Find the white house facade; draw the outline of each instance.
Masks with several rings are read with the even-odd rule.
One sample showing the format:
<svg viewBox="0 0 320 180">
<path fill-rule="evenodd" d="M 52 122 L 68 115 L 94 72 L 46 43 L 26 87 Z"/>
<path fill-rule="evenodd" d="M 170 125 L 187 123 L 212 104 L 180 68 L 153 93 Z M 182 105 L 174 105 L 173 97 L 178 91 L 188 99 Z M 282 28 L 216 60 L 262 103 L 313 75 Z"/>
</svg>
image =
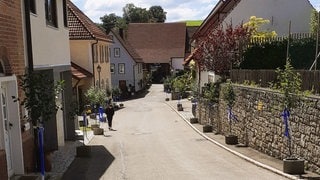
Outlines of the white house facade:
<svg viewBox="0 0 320 180">
<path fill-rule="evenodd" d="M 121 36 L 116 33 L 112 31 L 109 33 L 113 38 L 114 43 L 110 47 L 111 72 L 112 87 L 116 88 L 117 87 L 123 91 L 127 88 L 131 87 L 132 92 L 136 92 L 142 90 L 144 85 L 143 78 L 144 78 L 143 73 L 143 63 L 142 59 L 135 51 L 129 43 L 124 41 Z"/>
<path fill-rule="evenodd" d="M 310 19 L 312 10 L 314 9 L 308 0 L 240 0 L 238 4 L 234 8 L 226 17 L 223 21 L 223 23 L 231 23 L 231 21 L 233 25 L 239 25 L 243 23 L 248 22 L 250 17 L 254 16 L 270 20 L 270 23 L 263 26 L 263 29 L 272 31 L 274 30 L 280 36 L 287 36 L 289 32 L 289 24 L 291 20 L 291 33 L 310 33 Z"/>
<path fill-rule="evenodd" d="M 32 45 L 33 65 L 34 71 L 38 71 L 41 73 L 46 73 L 56 81 L 65 80 L 65 88 L 71 88 L 70 54 L 69 41 L 69 31 L 67 26 L 66 11 L 66 0 L 46 0 L 41 3 L 40 1 L 31 0 L 31 9 L 30 18 Z M 68 114 L 68 109 L 69 105 L 64 103 L 68 102 L 69 94 L 64 94 L 56 100 L 58 106 L 65 107 L 63 112 L 60 108 L 58 111 L 54 121 L 48 121 L 48 124 L 45 124 L 46 131 L 45 138 L 50 139 L 47 143 L 53 150 L 58 148 L 58 146 L 63 146 L 66 139 L 72 139 L 72 126 L 70 130 L 66 125 Z M 69 133 L 70 137 L 67 137 Z"/>
</svg>

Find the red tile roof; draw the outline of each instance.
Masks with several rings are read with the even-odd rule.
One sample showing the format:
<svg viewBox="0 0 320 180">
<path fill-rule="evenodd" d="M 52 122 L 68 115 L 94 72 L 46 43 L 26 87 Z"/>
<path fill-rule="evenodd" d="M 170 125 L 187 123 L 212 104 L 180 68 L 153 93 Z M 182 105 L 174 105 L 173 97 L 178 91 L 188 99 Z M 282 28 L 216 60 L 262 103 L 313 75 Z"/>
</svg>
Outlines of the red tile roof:
<svg viewBox="0 0 320 180">
<path fill-rule="evenodd" d="M 143 59 L 144 63 L 170 63 L 172 57 L 180 57 L 184 58 L 185 54 L 186 38 L 186 22 L 183 23 L 130 23 L 128 26 L 127 36 L 127 40 L 134 48 L 137 52 Z"/>
<path fill-rule="evenodd" d="M 229 0 L 225 1 L 223 0 L 219 0 L 219 1 L 210 13 L 206 18 L 198 29 L 194 34 L 192 38 L 192 39 L 196 39 L 207 35 L 211 30 L 219 25 L 233 9 L 241 0 Z"/>
<path fill-rule="evenodd" d="M 76 64 L 72 62 L 71 63 L 71 71 L 73 78 L 74 78 L 79 80 L 84 78 L 93 77 L 93 74 L 83 68 Z"/>
<path fill-rule="evenodd" d="M 67 1 L 68 13 L 68 20 L 69 34 L 69 38 L 73 40 L 88 40 L 92 39 L 105 41 L 112 42 L 112 40 L 107 36 L 105 32 L 101 29 L 91 20 L 78 8 L 69 0 Z"/>
</svg>

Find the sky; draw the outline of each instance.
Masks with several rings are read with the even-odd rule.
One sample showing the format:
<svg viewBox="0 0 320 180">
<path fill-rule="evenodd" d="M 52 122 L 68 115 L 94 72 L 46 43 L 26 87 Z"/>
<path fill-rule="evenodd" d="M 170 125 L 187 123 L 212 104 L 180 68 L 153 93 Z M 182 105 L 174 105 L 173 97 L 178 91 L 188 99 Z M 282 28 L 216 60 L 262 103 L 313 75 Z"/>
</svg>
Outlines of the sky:
<svg viewBox="0 0 320 180">
<path fill-rule="evenodd" d="M 126 4 L 133 3 L 137 7 L 149 9 L 152 6 L 161 6 L 167 14 L 166 15 L 167 19 L 166 22 L 175 22 L 189 20 L 203 20 L 207 17 L 218 1 L 219 0 L 136 0 L 132 1 L 124 0 L 70 0 L 81 10 L 93 21 L 100 24 L 100 17 L 105 16 L 103 15 L 114 13 L 118 16 L 122 17 L 123 12 L 122 9 Z M 320 0 L 310 0 L 311 4 L 319 11 L 320 9 Z"/>
</svg>

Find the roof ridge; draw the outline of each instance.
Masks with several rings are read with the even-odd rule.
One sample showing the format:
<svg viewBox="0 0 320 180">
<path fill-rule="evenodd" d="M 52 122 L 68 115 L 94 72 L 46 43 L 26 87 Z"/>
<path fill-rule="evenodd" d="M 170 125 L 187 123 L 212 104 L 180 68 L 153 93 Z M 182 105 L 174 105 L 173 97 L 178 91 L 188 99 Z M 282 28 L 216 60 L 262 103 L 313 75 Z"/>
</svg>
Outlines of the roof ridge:
<svg viewBox="0 0 320 180">
<path fill-rule="evenodd" d="M 86 16 L 82 11 L 69 0 L 68 1 L 67 6 L 68 6 L 72 13 L 76 16 L 78 21 L 80 21 L 82 25 L 89 33 L 93 38 L 97 38 L 95 36 L 90 30 L 84 23 L 83 21 L 74 10 L 73 8 L 75 8 L 79 10 L 81 12 Z M 74 7 L 70 7 L 70 3 L 71 5 Z M 88 16 L 87 18 L 89 19 Z"/>
<path fill-rule="evenodd" d="M 105 32 L 100 28 L 85 14 L 74 4 L 69 0 L 68 0 L 67 7 L 68 5 L 68 10 L 70 10 L 70 12 L 74 17 L 76 22 L 77 20 L 78 22 L 79 26 L 83 27 L 86 32 L 88 33 L 88 37 L 92 37 L 94 39 L 98 39 L 111 42 L 112 40 L 107 36 L 106 32 Z"/>
</svg>

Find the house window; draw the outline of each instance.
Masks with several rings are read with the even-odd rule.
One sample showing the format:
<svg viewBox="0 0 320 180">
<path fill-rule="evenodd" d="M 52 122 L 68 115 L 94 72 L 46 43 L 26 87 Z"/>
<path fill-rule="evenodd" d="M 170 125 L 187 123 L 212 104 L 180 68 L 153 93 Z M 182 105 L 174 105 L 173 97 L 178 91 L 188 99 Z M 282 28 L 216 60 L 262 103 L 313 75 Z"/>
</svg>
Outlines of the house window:
<svg viewBox="0 0 320 180">
<path fill-rule="evenodd" d="M 57 27 L 57 15 L 56 0 L 45 0 L 45 10 L 46 20 L 47 24 L 52 26 Z"/>
<path fill-rule="evenodd" d="M 114 48 L 114 57 L 120 57 L 120 48 Z"/>
<path fill-rule="evenodd" d="M 30 12 L 33 12 L 31 13 L 36 14 L 36 4 L 35 0 L 31 0 L 29 1 L 30 5 Z"/>
<path fill-rule="evenodd" d="M 118 66 L 118 73 L 120 74 L 124 74 L 125 72 L 125 64 L 123 63 L 119 63 Z"/>
<path fill-rule="evenodd" d="M 111 56 L 111 51 L 109 47 L 107 47 L 107 60 L 109 63 Z"/>
<path fill-rule="evenodd" d="M 64 25 L 66 27 L 68 27 L 67 14 L 67 9 L 66 0 L 63 0 L 63 11 Z"/>
<path fill-rule="evenodd" d="M 96 64 L 98 61 L 98 57 L 97 46 L 96 43 L 93 47 L 93 60 Z"/>
<path fill-rule="evenodd" d="M 111 65 L 110 63 L 110 71 L 113 75 L 114 74 L 115 66 L 116 65 L 112 63 Z"/>
<path fill-rule="evenodd" d="M 103 57 L 104 59 L 103 51 L 103 46 L 101 45 L 99 46 L 99 50 L 100 54 L 99 52 L 100 56 L 100 63 L 103 63 L 104 61 Z"/>
<path fill-rule="evenodd" d="M 109 62 L 109 54 L 107 46 L 104 46 L 105 54 L 105 62 Z"/>
</svg>

